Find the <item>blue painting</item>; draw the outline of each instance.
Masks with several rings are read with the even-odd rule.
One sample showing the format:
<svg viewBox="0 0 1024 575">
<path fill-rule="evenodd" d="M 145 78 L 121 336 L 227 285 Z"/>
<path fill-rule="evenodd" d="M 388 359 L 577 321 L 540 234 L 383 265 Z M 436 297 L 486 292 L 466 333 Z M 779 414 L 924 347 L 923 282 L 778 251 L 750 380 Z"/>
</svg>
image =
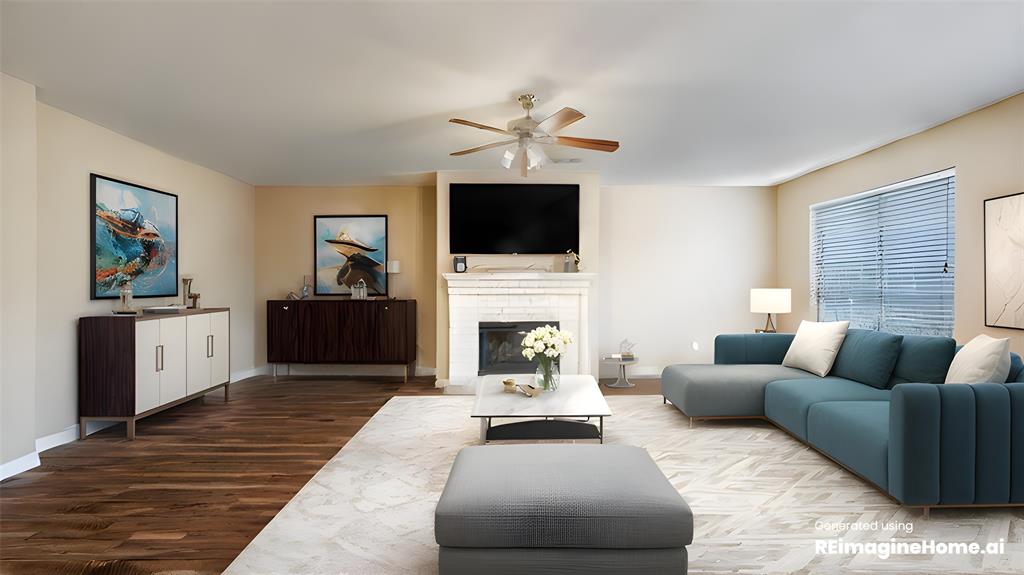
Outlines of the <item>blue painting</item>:
<svg viewBox="0 0 1024 575">
<path fill-rule="evenodd" d="M 93 250 L 92 299 L 117 298 L 122 285 L 130 281 L 134 297 L 177 297 L 178 273 L 177 196 L 172 194 L 93 174 L 91 178 Z"/>
<path fill-rule="evenodd" d="M 361 280 L 366 284 L 368 295 L 386 296 L 388 290 L 386 269 L 387 255 L 387 215 L 374 215 L 370 216 L 314 216 L 315 295 L 351 295 L 353 286 Z"/>
</svg>

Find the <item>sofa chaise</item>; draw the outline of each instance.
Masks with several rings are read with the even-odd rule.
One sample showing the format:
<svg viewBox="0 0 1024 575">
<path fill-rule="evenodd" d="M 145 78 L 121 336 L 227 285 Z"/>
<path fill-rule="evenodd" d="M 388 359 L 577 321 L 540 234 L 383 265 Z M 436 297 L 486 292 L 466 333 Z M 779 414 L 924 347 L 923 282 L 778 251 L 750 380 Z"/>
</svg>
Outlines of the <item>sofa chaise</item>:
<svg viewBox="0 0 1024 575">
<path fill-rule="evenodd" d="M 924 336 L 894 336 L 880 332 L 850 329 L 830 373 L 824 377 L 781 365 L 794 334 L 722 334 L 715 339 L 714 365 L 672 365 L 664 369 L 661 382 L 663 397 L 691 419 L 744 418 L 765 419 L 880 489 L 904 506 L 923 508 L 926 515 L 930 507 L 1003 506 L 1024 505 L 1024 361 L 1012 353 L 1010 374 L 1005 384 L 942 384 L 957 349 L 952 338 Z"/>
</svg>

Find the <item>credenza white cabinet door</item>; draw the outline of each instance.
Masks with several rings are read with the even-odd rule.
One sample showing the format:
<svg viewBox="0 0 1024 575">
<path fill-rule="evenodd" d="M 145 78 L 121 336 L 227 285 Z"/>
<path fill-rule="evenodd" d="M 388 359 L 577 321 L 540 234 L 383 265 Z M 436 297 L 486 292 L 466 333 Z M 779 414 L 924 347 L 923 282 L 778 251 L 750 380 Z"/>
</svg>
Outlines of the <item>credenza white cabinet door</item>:
<svg viewBox="0 0 1024 575">
<path fill-rule="evenodd" d="M 187 337 L 186 352 L 187 374 L 187 391 L 189 395 L 206 390 L 211 386 L 210 341 L 211 329 L 210 314 L 187 315 Z"/>
<path fill-rule="evenodd" d="M 135 414 L 143 413 L 160 405 L 159 342 L 159 321 L 140 321 L 135 323 Z"/>
<path fill-rule="evenodd" d="M 230 335 L 229 312 L 216 312 L 211 315 L 211 349 L 212 353 L 211 378 L 211 385 L 218 385 L 229 380 Z"/>
<path fill-rule="evenodd" d="M 186 382 L 186 350 L 187 326 L 185 317 L 177 317 L 157 320 L 159 324 L 160 342 L 162 349 L 162 362 L 160 374 L 160 403 L 164 404 L 172 402 L 184 397 L 187 391 Z"/>
</svg>

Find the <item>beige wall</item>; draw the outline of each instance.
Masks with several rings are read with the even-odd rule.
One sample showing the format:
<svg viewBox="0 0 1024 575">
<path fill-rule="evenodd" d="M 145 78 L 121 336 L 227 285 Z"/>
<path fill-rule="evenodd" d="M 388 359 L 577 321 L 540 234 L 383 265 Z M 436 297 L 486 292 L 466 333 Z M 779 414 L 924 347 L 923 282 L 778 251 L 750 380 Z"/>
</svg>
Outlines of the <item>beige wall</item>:
<svg viewBox="0 0 1024 575">
<path fill-rule="evenodd" d="M 36 358 L 35 353 L 36 315 L 36 274 L 38 258 L 36 252 L 37 205 L 36 200 L 37 156 L 36 132 L 37 116 L 34 86 L 2 74 L 0 128 L 0 230 L 0 464 L 35 453 Z"/>
<path fill-rule="evenodd" d="M 955 338 L 962 343 L 983 332 L 996 337 L 1010 337 L 1013 351 L 1024 352 L 1024 331 L 984 327 L 983 199 L 1024 191 L 1024 95 L 1017 96 L 862 155 L 816 171 L 781 185 L 778 190 L 778 279 L 781 286 L 793 288 L 793 313 L 782 317 L 782 328 L 792 330 L 803 319 L 815 319 L 816 313 L 809 296 L 809 206 L 815 203 L 856 193 L 955 166 L 957 184 L 956 221 Z"/>
<path fill-rule="evenodd" d="M 542 184 L 580 184 L 580 255 L 586 272 L 598 272 L 600 263 L 599 223 L 600 219 L 600 181 L 598 173 L 562 171 L 547 169 L 523 179 L 507 170 L 459 171 L 438 171 L 437 176 L 436 213 L 436 266 L 433 277 L 436 293 L 437 378 L 444 379 L 448 377 L 448 312 L 447 285 L 441 274 L 453 272 L 452 255 L 449 251 L 449 183 L 519 183 Z M 472 256 L 467 259 L 472 272 L 474 267 L 500 266 L 526 267 L 533 264 L 537 270 L 562 271 L 563 257 L 498 255 L 494 256 Z M 597 313 L 600 294 L 600 282 L 597 291 L 590 296 L 590 323 L 592 331 L 590 355 L 592 366 L 598 366 L 598 330 Z"/>
<path fill-rule="evenodd" d="M 417 365 L 419 373 L 431 373 L 435 364 L 434 295 L 435 196 L 433 187 L 368 187 L 256 187 L 256 245 L 257 252 L 255 313 L 256 319 L 256 360 L 258 365 L 266 364 L 266 299 L 282 299 L 291 291 L 300 291 L 304 275 L 313 274 L 313 215 L 352 214 L 388 214 L 388 259 L 401 261 L 401 273 L 389 277 L 390 296 L 417 300 Z M 384 366 L 379 368 L 360 366 L 351 368 L 331 367 L 332 371 L 355 373 L 390 373 L 402 367 Z M 311 371 L 317 371 L 312 367 L 298 367 Z"/>
<path fill-rule="evenodd" d="M 179 272 L 196 276 L 193 290 L 202 293 L 202 305 L 231 307 L 232 336 L 231 367 L 236 375 L 252 369 L 254 250 L 253 246 L 255 207 L 253 187 L 222 174 L 179 159 L 60 110 L 39 103 L 38 108 L 38 272 L 38 331 L 36 349 L 39 358 L 36 397 L 36 438 L 63 431 L 77 421 L 76 320 L 82 315 L 108 314 L 112 307 L 111 301 L 90 301 L 89 178 L 90 171 L 179 195 Z M 145 300 L 145 305 L 172 304 L 173 300 Z"/>
<path fill-rule="evenodd" d="M 756 287 L 775 287 L 775 257 L 776 193 L 772 187 L 602 186 L 601 195 L 600 253 L 601 287 L 599 334 L 601 353 L 616 353 L 623 338 L 637 343 L 638 365 L 630 368 L 632 376 L 659 376 L 664 366 L 676 363 L 709 363 L 713 361 L 713 339 L 719 333 L 750 332 L 764 324 L 764 316 L 749 313 L 749 289 Z M 616 366 L 602 365 L 602 376 L 614 377 Z M 692 350 L 693 341 L 700 349 Z"/>
</svg>

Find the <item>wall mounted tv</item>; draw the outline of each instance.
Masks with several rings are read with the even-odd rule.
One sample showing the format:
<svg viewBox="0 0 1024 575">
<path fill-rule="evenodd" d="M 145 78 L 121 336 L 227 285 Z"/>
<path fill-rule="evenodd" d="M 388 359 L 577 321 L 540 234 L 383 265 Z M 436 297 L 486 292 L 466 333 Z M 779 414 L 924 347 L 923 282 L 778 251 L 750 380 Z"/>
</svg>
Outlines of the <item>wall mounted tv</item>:
<svg viewBox="0 0 1024 575">
<path fill-rule="evenodd" d="M 449 185 L 449 251 L 454 254 L 564 254 L 568 249 L 579 253 L 579 185 L 531 184 L 484 184 L 454 183 Z"/>
</svg>

